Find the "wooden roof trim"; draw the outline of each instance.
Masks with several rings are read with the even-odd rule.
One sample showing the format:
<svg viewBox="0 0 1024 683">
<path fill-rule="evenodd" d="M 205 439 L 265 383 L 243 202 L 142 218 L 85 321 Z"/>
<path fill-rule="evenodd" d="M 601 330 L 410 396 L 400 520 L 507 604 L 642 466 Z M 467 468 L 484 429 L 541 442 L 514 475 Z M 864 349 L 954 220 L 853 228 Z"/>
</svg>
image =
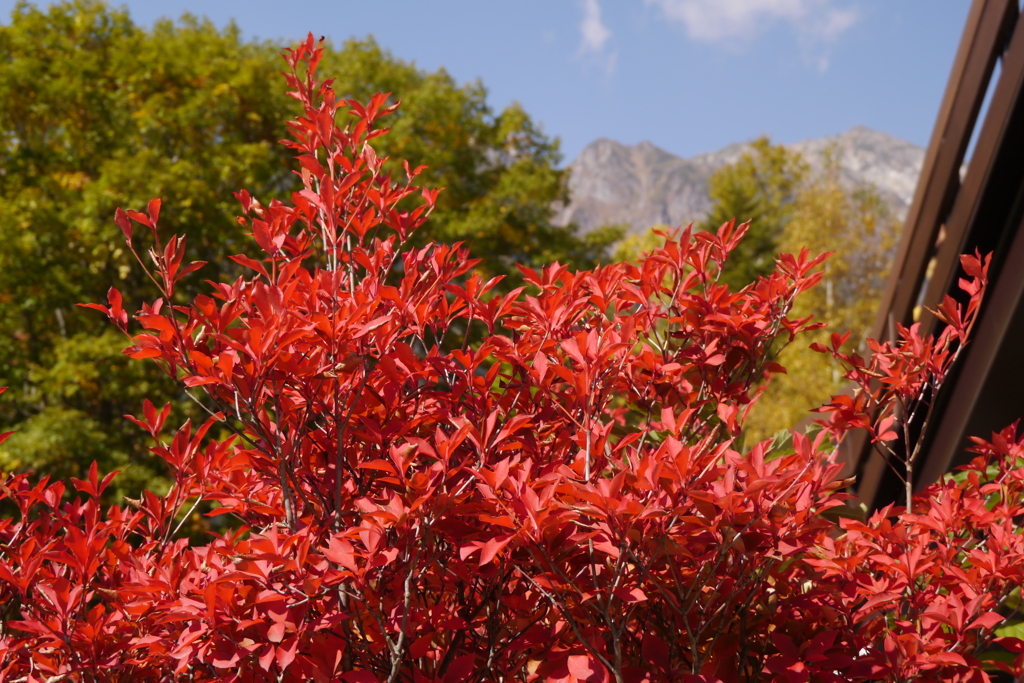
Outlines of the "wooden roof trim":
<svg viewBox="0 0 1024 683">
<path fill-rule="evenodd" d="M 975 0 L 972 4 L 925 158 L 921 174 L 871 336 L 878 339 L 891 338 L 891 322 L 910 323 L 927 266 L 932 255 L 939 229 L 951 207 L 959 185 L 959 171 L 986 93 L 987 87 L 1006 36 L 1016 22 L 1018 10 L 1015 0 Z"/>
<path fill-rule="evenodd" d="M 1018 21 L 1003 58 L 1001 74 L 995 89 L 962 185 L 956 197 L 947 222 L 947 235 L 942 247 L 936 255 L 936 266 L 926 290 L 924 300 L 934 307 L 949 292 L 959 268 L 959 255 L 971 247 L 969 240 L 985 189 L 992 180 L 991 175 L 1009 125 L 1013 110 L 1018 104 L 1024 79 L 1024 21 Z M 935 321 L 933 316 L 926 314 L 923 318 L 922 332 L 932 332 Z"/>
</svg>

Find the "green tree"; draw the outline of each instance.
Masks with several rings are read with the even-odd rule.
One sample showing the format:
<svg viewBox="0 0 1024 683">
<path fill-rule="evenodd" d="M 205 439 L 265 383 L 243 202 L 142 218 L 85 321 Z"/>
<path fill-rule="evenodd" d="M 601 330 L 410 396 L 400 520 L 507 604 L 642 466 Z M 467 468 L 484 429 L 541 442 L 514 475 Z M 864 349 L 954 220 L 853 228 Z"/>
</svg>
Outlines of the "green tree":
<svg viewBox="0 0 1024 683">
<path fill-rule="evenodd" d="M 230 192 L 250 182 L 268 194 L 279 193 L 292 184 L 285 151 L 274 144 L 293 105 L 285 97 L 274 95 L 266 85 L 279 77 L 273 61 L 276 46 L 243 42 L 234 26 L 222 31 L 187 16 L 178 26 L 163 21 L 148 32 L 135 27 L 126 13 L 92 1 L 55 5 L 45 12 L 21 3 L 0 32 L 0 303 L 0 384 L 11 386 L 0 420 L 18 433 L 0 449 L 0 468 L 34 468 L 59 476 L 74 474 L 91 459 L 126 471 L 126 488 L 154 479 L 137 432 L 121 415 L 136 412 L 145 393 L 171 397 L 171 389 L 152 370 L 125 365 L 119 351 L 124 343 L 100 322 L 74 308 L 76 303 L 104 298 L 106 289 L 115 284 L 132 294 L 135 304 L 152 291 L 123 249 L 111 217 L 117 205 L 139 208 L 152 196 L 166 196 L 166 229 L 188 233 L 190 253 L 216 264 L 217 255 L 240 247 L 243 235 L 233 220 Z M 221 277 L 215 265 L 207 275 Z"/>
<path fill-rule="evenodd" d="M 723 274 L 723 280 L 738 288 L 772 272 L 781 237 L 791 217 L 796 193 L 807 172 L 807 166 L 799 154 L 790 152 L 780 145 L 773 145 L 766 136 L 752 142 L 750 149 L 744 152 L 736 162 L 723 167 L 714 173 L 709 181 L 709 193 L 713 206 L 699 228 L 706 230 L 715 230 L 724 223 L 734 218 L 739 222 L 752 222 L 746 237 L 733 254 Z"/>
<path fill-rule="evenodd" d="M 75 303 L 102 300 L 112 284 L 130 294 L 127 309 L 155 294 L 123 248 L 112 218 L 116 206 L 141 209 L 151 197 L 163 197 L 162 230 L 187 235 L 189 256 L 212 263 L 189 279 L 180 294 L 185 301 L 208 279 L 222 280 L 233 266 L 223 256 L 241 251 L 244 237 L 230 193 L 244 186 L 265 201 L 299 188 L 288 166 L 288 151 L 278 144 L 297 105 L 280 88 L 281 44 L 243 40 L 235 25 L 221 29 L 193 17 L 158 22 L 148 30 L 135 25 L 127 13 L 94 0 L 73 0 L 41 9 L 20 2 L 0 36 L 0 384 L 12 387 L 0 405 L 0 430 L 19 430 L 0 449 L 0 469 L 32 468 L 61 477 L 77 473 L 94 458 L 105 469 L 127 470 L 120 481 L 124 491 L 158 485 L 138 430 L 121 416 L 139 411 L 142 396 L 172 400 L 180 413 L 189 413 L 185 399 L 150 369 L 122 363 L 122 343 L 102 321 L 75 308 Z M 470 242 L 486 273 L 515 275 L 514 260 L 533 265 L 557 259 L 585 267 L 600 259 L 615 235 L 607 232 L 584 238 L 551 224 L 551 203 L 566 196 L 566 172 L 558 169 L 558 142 L 545 136 L 517 104 L 494 114 L 481 84 L 458 85 L 446 72 L 425 73 L 366 38 L 328 49 L 320 71 L 335 76 L 338 93 L 364 101 L 374 92 L 389 91 L 404 102 L 381 146 L 386 154 L 429 166 L 424 183 L 445 188 L 424 239 Z"/>
</svg>

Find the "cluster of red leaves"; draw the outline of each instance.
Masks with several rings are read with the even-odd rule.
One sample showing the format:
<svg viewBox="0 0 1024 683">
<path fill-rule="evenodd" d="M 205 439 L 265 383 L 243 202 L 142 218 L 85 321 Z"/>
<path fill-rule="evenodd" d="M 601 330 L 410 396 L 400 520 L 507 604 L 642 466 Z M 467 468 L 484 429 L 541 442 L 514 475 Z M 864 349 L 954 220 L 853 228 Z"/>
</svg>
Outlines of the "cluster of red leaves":
<svg viewBox="0 0 1024 683">
<path fill-rule="evenodd" d="M 881 509 L 866 522 L 841 519 L 842 536 L 823 539 L 814 559 L 806 561 L 824 572 L 821 581 L 828 591 L 818 596 L 823 609 L 832 612 L 831 619 L 854 626 L 861 642 L 872 644 L 851 671 L 867 680 L 984 681 L 979 658 L 994 641 L 1013 652 L 1024 653 L 1024 642 L 1011 638 L 993 638 L 992 629 L 1002 623 L 1011 606 L 1017 611 L 1024 570 L 1024 538 L 1019 525 L 1024 509 L 1024 468 L 1020 465 L 1024 440 L 1016 439 L 1013 427 L 993 436 L 991 444 L 977 439 L 978 457 L 964 468 L 963 481 L 948 480 L 934 485 L 914 499 L 914 511 Z M 996 660 L 991 664 L 1021 680 L 1024 675 L 1024 655 L 1012 666 Z"/>
<path fill-rule="evenodd" d="M 735 439 L 779 348 L 813 324 L 787 317 L 795 296 L 817 283 L 820 258 L 781 256 L 775 274 L 737 293 L 716 282 L 723 262 L 746 230 L 727 224 L 716 234 L 683 232 L 636 263 L 576 273 L 558 265 L 523 273 L 527 286 L 500 296 L 474 273 L 464 247 L 436 245 L 410 250 L 405 240 L 428 216 L 436 194 L 390 176 L 368 142 L 385 131 L 373 123 L 392 108 L 383 95 L 366 104 L 336 100 L 329 84 L 313 80 L 320 49 L 311 39 L 289 54 L 289 83 L 306 113 L 290 125 L 304 187 L 289 205 L 238 195 L 262 258 L 233 257 L 252 272 L 186 304 L 173 303 L 175 282 L 202 264 L 183 265 L 184 239 L 159 240 L 159 206 L 116 215 L 132 253 L 134 223 L 150 228 L 154 279 L 166 297 L 142 308 L 129 356 L 154 359 L 211 413 L 206 424 L 165 433 L 168 411 L 148 404 L 136 422 L 150 433 L 175 478 L 171 491 L 101 510 L 102 481 L 94 468 L 69 497 L 61 484 L 8 476 L 0 496 L 18 512 L 0 522 L 0 681 L 307 681 L 328 682 L 601 681 L 714 681 L 988 680 L 977 660 L 1024 570 L 1024 549 L 1012 522 L 1022 511 L 1024 472 L 1016 467 L 1021 445 L 1009 432 L 985 446 L 966 483 L 937 485 L 918 498 L 913 512 L 886 510 L 862 524 L 825 514 L 845 500 L 829 434 L 850 429 L 835 422 L 813 440 L 798 434 L 786 449 L 765 441 L 744 452 Z M 180 537 L 182 525 L 198 506 L 211 504 L 235 524 L 203 546 Z M 114 289 L 102 310 L 127 334 L 129 320 Z"/>
<path fill-rule="evenodd" d="M 815 350 L 833 355 L 846 369 L 845 377 L 857 387 L 856 395 L 839 395 L 820 412 L 831 413 L 828 428 L 838 438 L 854 427 L 864 429 L 894 472 L 902 479 L 906 490 L 906 508 L 911 508 L 914 485 L 914 468 L 924 442 L 914 438 L 914 431 L 925 432 L 930 423 L 937 393 L 967 343 L 980 311 L 981 298 L 987 284 L 990 256 L 983 258 L 979 253 L 961 256 L 961 266 L 970 279 L 961 279 L 959 285 L 969 299 L 964 309 L 948 294 L 934 314 L 944 324 L 939 336 L 920 336 L 920 322 L 909 327 L 896 323 L 896 340 L 882 343 L 872 339 L 866 340 L 873 355 L 867 360 L 856 353 L 846 354 L 841 349 L 851 335 L 832 334 L 830 346 L 811 344 Z"/>
</svg>

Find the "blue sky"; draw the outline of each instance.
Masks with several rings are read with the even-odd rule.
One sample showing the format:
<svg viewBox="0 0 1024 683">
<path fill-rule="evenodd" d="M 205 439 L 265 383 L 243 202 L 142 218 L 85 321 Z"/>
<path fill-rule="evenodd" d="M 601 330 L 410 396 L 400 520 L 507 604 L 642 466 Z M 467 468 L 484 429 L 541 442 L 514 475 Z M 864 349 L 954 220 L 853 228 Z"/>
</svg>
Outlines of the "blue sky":
<svg viewBox="0 0 1024 683">
<path fill-rule="evenodd" d="M 590 141 L 604 136 L 630 144 L 645 140 L 684 157 L 767 133 L 780 143 L 835 134 L 861 123 L 923 146 L 927 143 L 969 6 L 966 0 L 339 0 L 131 0 L 125 4 L 140 25 L 187 12 L 207 16 L 220 26 L 233 18 L 248 37 L 296 39 L 311 31 L 339 43 L 347 37 L 373 35 L 395 55 L 429 71 L 444 67 L 460 82 L 480 78 L 489 90 L 489 101 L 497 109 L 517 99 L 550 136 L 558 136 L 568 162 Z M 5 19 L 15 2 L 0 0 Z"/>
</svg>

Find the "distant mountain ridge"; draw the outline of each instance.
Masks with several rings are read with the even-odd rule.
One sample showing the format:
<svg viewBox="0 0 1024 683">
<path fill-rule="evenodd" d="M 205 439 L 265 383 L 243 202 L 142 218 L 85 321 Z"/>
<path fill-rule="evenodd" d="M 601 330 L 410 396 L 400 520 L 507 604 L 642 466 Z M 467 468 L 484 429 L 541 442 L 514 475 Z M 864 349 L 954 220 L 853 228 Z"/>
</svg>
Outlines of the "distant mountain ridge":
<svg viewBox="0 0 1024 683">
<path fill-rule="evenodd" d="M 645 141 L 631 147 L 608 139 L 599 139 L 589 144 L 569 166 L 571 201 L 557 212 L 556 223 L 564 225 L 575 221 L 584 233 L 611 223 L 626 224 L 631 231 L 638 232 L 656 224 L 679 225 L 702 219 L 710 208 L 708 181 L 715 170 L 735 161 L 749 147 L 748 143 L 736 143 L 717 151 L 686 158 L 678 157 Z M 925 153 L 923 148 L 881 132 L 859 126 L 835 136 L 807 140 L 785 146 L 800 153 L 813 166 L 820 164 L 821 153 L 830 146 L 837 150 L 842 177 L 852 185 L 873 184 L 900 217 L 904 216 L 912 198 Z"/>
</svg>

